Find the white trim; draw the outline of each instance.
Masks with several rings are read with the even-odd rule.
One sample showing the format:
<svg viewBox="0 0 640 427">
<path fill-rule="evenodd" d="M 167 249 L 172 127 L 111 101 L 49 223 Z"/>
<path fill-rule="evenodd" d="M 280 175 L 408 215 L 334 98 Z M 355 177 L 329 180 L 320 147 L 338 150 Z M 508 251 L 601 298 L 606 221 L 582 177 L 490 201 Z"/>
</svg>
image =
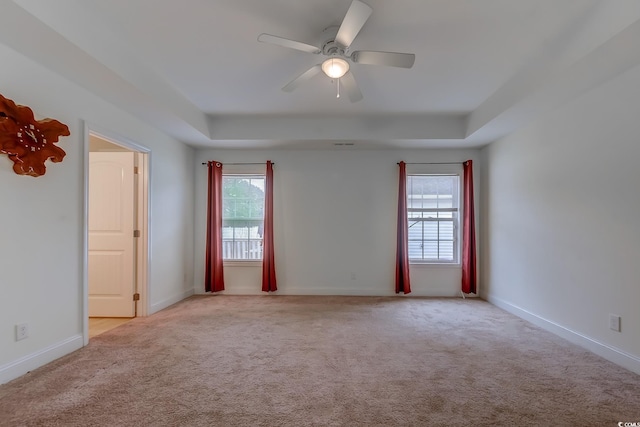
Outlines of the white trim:
<svg viewBox="0 0 640 427">
<path fill-rule="evenodd" d="M 137 285 L 140 296 L 137 309 L 137 317 L 145 317 L 149 315 L 150 297 L 149 290 L 150 246 L 151 239 L 150 230 L 151 219 L 150 178 L 151 152 L 139 152 L 139 156 L 138 195 L 138 213 L 137 222 L 143 238 L 138 239 L 137 244 L 136 263 L 137 261 Z"/>
<path fill-rule="evenodd" d="M 83 347 L 83 336 L 79 334 L 54 344 L 36 352 L 23 357 L 6 365 L 0 366 L 0 384 L 6 383 L 55 360 Z"/>
<path fill-rule="evenodd" d="M 266 184 L 266 172 L 256 173 L 233 173 L 224 171 L 224 163 L 222 175 L 223 179 L 223 189 L 224 189 L 224 178 L 233 179 L 249 180 L 249 186 L 252 180 L 258 181 L 262 180 L 262 188 L 264 191 Z M 223 267 L 228 266 L 255 266 L 262 266 L 263 259 L 226 258 L 228 259 L 223 259 Z M 236 242 L 257 242 L 258 240 L 262 240 L 260 245 L 261 249 L 264 242 L 264 239 L 251 238 L 249 234 L 249 238 L 222 238 L 224 247 L 224 242 L 230 242 L 235 247 Z M 265 207 L 266 201 L 266 195 L 263 193 L 263 208 Z M 223 207 L 225 203 L 224 191 L 223 190 L 222 200 Z M 223 221 L 225 220 L 224 213 L 222 213 Z M 264 223 L 264 211 L 262 219 Z M 222 233 L 224 233 L 224 225 L 223 227 Z M 259 165 L 250 165 L 254 167 Z M 235 200 L 232 196 L 231 200 Z M 235 252 L 234 248 L 231 252 Z M 237 227 L 230 227 L 234 229 Z"/>
<path fill-rule="evenodd" d="M 520 307 L 499 298 L 488 295 L 486 300 L 492 304 L 506 311 L 532 323 L 540 327 L 588 350 L 614 363 L 640 375 L 640 358 L 617 348 L 601 342 L 530 312 Z"/>
<path fill-rule="evenodd" d="M 258 260 L 250 259 L 243 260 L 239 259 L 238 260 L 232 259 L 227 260 L 223 260 L 223 267 L 244 267 L 261 268 L 263 265 L 263 259 Z"/>
<path fill-rule="evenodd" d="M 299 295 L 312 296 L 382 296 L 396 295 L 391 291 L 387 292 L 383 290 L 377 290 L 357 288 L 288 288 L 284 289 L 280 288 L 275 292 L 269 292 L 269 293 L 261 291 L 261 287 L 235 287 L 225 290 L 223 294 L 230 295 L 258 295 L 262 294 L 279 295 L 286 295 L 295 296 Z"/>
<path fill-rule="evenodd" d="M 150 315 L 162 310 L 187 298 L 194 294 L 194 289 L 189 289 L 182 292 L 164 300 L 154 304 L 150 306 L 149 315 Z"/>
<path fill-rule="evenodd" d="M 89 189 L 89 160 L 90 130 L 88 124 L 84 121 L 83 173 L 83 222 L 82 245 L 83 249 L 82 256 L 82 314 L 83 346 L 88 345 L 89 341 L 88 303 L 88 253 L 89 249 L 88 240 L 88 213 L 89 207 L 88 203 Z"/>
<path fill-rule="evenodd" d="M 412 209 L 416 212 L 422 210 L 422 208 L 409 208 L 409 195 L 408 190 L 409 178 L 413 176 L 433 177 L 434 176 L 449 176 L 457 178 L 457 186 L 455 191 L 452 195 L 452 202 L 455 202 L 455 207 L 449 208 L 445 208 L 444 211 L 452 211 L 452 216 L 451 221 L 453 225 L 454 231 L 453 243 L 454 247 L 454 259 L 450 261 L 434 259 L 409 258 L 409 265 L 429 264 L 434 265 L 443 264 L 461 267 L 462 255 L 462 221 L 464 217 L 463 188 L 464 169 L 461 162 L 456 164 L 417 165 L 419 170 L 426 167 L 423 172 L 414 172 L 406 171 L 407 203 L 407 220 L 413 219 L 408 216 Z M 433 168 L 437 170 L 442 167 L 449 171 L 437 173 L 429 170 Z M 423 211 L 441 211 L 441 209 L 435 208 L 429 208 Z M 441 219 L 433 219 L 434 223 Z M 449 220 L 448 217 L 442 220 Z"/>
<path fill-rule="evenodd" d="M 445 262 L 441 261 L 435 262 L 436 261 L 414 260 L 409 259 L 410 266 L 415 266 L 420 268 L 423 267 L 451 268 L 456 269 L 461 269 L 462 265 L 460 262 Z"/>
<path fill-rule="evenodd" d="M 82 292 L 83 334 L 83 341 L 85 346 L 89 344 L 88 299 L 88 203 L 89 181 L 89 156 L 90 134 L 95 135 L 112 143 L 143 154 L 144 167 L 141 168 L 143 183 L 146 188 L 146 194 L 143 196 L 147 205 L 140 207 L 145 211 L 146 219 L 142 226 L 141 234 L 146 237 L 141 249 L 143 253 L 139 254 L 138 261 L 142 261 L 139 266 L 139 279 L 142 279 L 138 288 L 141 298 L 139 302 L 138 316 L 146 316 L 150 314 L 150 288 L 149 283 L 151 263 L 151 220 L 152 192 L 151 188 L 152 184 L 151 174 L 152 156 L 151 149 L 122 136 L 93 124 L 83 121 L 84 128 L 83 177 L 84 184 L 83 199 L 83 234 L 82 238 L 83 250 Z"/>
<path fill-rule="evenodd" d="M 403 293 L 396 294 L 393 288 L 378 289 L 362 288 L 338 288 L 304 287 L 284 288 L 280 287 L 277 292 L 262 292 L 260 286 L 236 286 L 230 287 L 228 286 L 224 291 L 213 293 L 213 295 L 277 295 L 300 296 L 370 296 L 374 297 L 383 296 L 396 296 L 405 297 Z M 412 292 L 406 295 L 407 298 L 416 297 L 432 297 L 436 298 L 445 297 L 454 297 L 461 298 L 459 290 L 452 292 L 444 292 L 431 289 L 417 289 L 412 285 Z M 197 295 L 209 295 L 209 293 L 200 293 Z M 469 295 L 472 298 L 477 295 Z"/>
</svg>

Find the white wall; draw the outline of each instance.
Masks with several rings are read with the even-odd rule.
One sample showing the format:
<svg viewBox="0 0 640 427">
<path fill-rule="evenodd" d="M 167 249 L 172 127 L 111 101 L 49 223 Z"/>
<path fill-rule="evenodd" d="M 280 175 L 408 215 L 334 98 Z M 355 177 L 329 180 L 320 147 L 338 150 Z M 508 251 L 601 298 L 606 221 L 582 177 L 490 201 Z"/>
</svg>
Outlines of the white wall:
<svg viewBox="0 0 640 427">
<path fill-rule="evenodd" d="M 193 150 L 157 131 L 63 78 L 0 44 L 0 93 L 19 104 L 30 106 L 39 120 L 48 116 L 69 125 L 71 136 L 62 138 L 59 146 L 68 153 L 62 163 L 54 164 L 47 162 L 47 174 L 38 178 L 16 175 L 12 170 L 12 162 L 4 155 L 0 155 L 0 221 L 2 230 L 0 240 L 0 384 L 81 346 L 82 342 L 83 270 L 83 177 L 84 120 L 151 149 L 152 233 L 150 284 L 151 311 L 159 309 L 193 292 Z M 14 325 L 27 321 L 30 329 L 30 337 L 16 343 Z"/>
<path fill-rule="evenodd" d="M 237 150 L 201 150 L 196 153 L 195 274 L 194 288 L 196 293 L 204 293 L 204 269 L 206 222 L 207 167 L 200 164 L 210 159 L 225 163 L 274 161 L 274 216 L 275 254 L 279 294 L 384 295 L 394 295 L 395 285 L 396 220 L 398 180 L 398 161 L 417 162 L 461 162 L 468 159 L 474 160 L 475 174 L 479 177 L 479 150 L 374 150 L 328 149 L 315 151 L 297 150 L 249 151 Z M 460 295 L 460 266 L 411 266 L 412 295 L 449 296 Z M 250 267 L 225 264 L 225 293 L 261 294 L 261 264 Z M 226 166 L 224 172 L 234 173 L 233 166 Z M 480 194 L 479 182 L 475 194 Z M 264 172 L 264 167 L 258 167 L 258 171 Z"/>
<path fill-rule="evenodd" d="M 640 189 L 640 121 L 640 68 L 636 68 L 593 90 L 529 127 L 483 149 L 482 276 L 482 296 L 507 309 L 531 320 L 640 373 L 640 261 Z M 622 333 L 609 330 L 609 314 L 622 315 Z"/>
</svg>

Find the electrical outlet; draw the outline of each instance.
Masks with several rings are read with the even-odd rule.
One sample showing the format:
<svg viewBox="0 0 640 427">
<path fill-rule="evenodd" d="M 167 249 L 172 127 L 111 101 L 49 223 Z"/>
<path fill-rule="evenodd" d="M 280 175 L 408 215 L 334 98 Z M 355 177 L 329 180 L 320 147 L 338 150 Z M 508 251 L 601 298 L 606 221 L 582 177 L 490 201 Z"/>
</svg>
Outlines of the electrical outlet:
<svg viewBox="0 0 640 427">
<path fill-rule="evenodd" d="M 609 322 L 609 326 L 611 330 L 618 332 L 621 332 L 621 317 L 613 314 L 610 314 Z"/>
<path fill-rule="evenodd" d="M 29 335 L 29 328 L 28 323 L 21 323 L 23 324 L 18 324 L 15 326 L 16 332 L 16 341 L 22 340 L 27 338 Z"/>
</svg>

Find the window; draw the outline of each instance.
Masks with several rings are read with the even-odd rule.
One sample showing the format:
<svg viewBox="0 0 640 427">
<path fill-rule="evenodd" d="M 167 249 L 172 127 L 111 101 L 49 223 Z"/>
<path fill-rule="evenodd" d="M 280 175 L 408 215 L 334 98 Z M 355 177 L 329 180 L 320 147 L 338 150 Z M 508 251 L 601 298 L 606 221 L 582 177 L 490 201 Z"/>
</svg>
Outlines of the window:
<svg viewBox="0 0 640 427">
<path fill-rule="evenodd" d="M 458 174 L 443 174 L 441 175 L 407 175 L 407 204 L 409 261 L 416 262 L 458 263 L 459 183 L 460 179 Z"/>
<path fill-rule="evenodd" d="M 264 175 L 223 175 L 223 191 L 222 214 L 223 226 L 222 230 L 223 250 L 223 260 L 262 260 L 262 244 L 264 220 L 264 191 L 265 179 Z"/>
</svg>

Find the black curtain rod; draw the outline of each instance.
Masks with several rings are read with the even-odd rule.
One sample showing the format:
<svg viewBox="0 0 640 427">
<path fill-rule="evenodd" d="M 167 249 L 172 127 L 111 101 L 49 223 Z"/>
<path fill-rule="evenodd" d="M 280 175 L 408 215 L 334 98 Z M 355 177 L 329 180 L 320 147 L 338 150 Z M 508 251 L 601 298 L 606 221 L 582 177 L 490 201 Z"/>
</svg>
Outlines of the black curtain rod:
<svg viewBox="0 0 640 427">
<path fill-rule="evenodd" d="M 421 163 L 413 163 L 405 162 L 405 164 L 410 165 L 452 165 L 463 164 L 466 162 L 441 162 Z M 399 162 L 396 164 L 400 164 Z"/>
<path fill-rule="evenodd" d="M 258 163 L 260 162 L 244 163 L 226 163 L 218 162 L 220 163 L 224 166 L 225 165 L 266 165 L 266 162 Z M 206 165 L 209 163 L 207 162 L 203 162 L 202 165 Z M 276 164 L 272 162 L 272 166 Z"/>
</svg>

